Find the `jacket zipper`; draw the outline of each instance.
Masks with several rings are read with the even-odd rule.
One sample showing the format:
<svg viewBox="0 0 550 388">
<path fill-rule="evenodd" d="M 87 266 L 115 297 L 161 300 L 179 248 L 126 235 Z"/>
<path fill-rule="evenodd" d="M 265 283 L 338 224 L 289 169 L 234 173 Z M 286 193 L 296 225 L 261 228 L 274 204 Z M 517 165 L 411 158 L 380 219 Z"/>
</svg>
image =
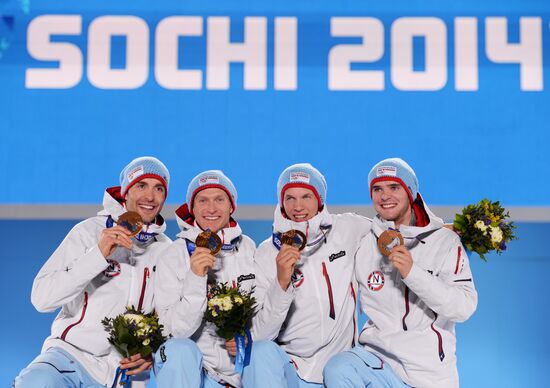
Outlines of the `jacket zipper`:
<svg viewBox="0 0 550 388">
<path fill-rule="evenodd" d="M 142 285 L 142 287 L 139 302 L 137 311 L 142 311 L 144 296 L 147 283 L 147 279 L 149 278 L 149 268 L 145 266 L 144 271 Z"/>
<path fill-rule="evenodd" d="M 323 270 L 323 275 L 325 278 L 327 285 L 329 300 L 330 306 L 329 317 L 334 320 L 335 318 L 335 313 L 332 288 L 329 275 L 327 271 L 325 262 L 322 262 Z"/>
<path fill-rule="evenodd" d="M 434 325 L 438 317 L 438 314 L 434 312 L 435 317 L 431 325 L 431 329 L 435 332 L 438 338 L 438 353 L 440 361 L 444 361 L 445 355 L 443 348 L 442 337 L 438 330 L 436 329 Z"/>
<path fill-rule="evenodd" d="M 64 341 L 70 329 L 82 322 L 83 318 L 84 318 L 87 307 L 88 299 L 88 293 L 84 291 L 84 301 L 81 315 L 80 319 L 76 322 L 68 326 L 63 332 L 61 336 L 62 341 L 63 339 Z"/>
<path fill-rule="evenodd" d="M 403 330 L 406 331 L 408 330 L 405 320 L 408 315 L 410 311 L 409 300 L 409 289 L 407 286 L 405 289 L 404 299 L 405 297 L 405 313 L 402 319 L 402 322 Z"/>
</svg>

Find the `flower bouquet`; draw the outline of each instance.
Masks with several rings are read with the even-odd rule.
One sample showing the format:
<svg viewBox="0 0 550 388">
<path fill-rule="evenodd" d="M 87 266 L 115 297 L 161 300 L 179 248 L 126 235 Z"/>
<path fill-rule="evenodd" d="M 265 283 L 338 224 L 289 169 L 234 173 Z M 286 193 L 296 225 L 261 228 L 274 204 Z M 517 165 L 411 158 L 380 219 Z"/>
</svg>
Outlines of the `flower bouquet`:
<svg viewBox="0 0 550 388">
<path fill-rule="evenodd" d="M 234 287 L 227 286 L 227 283 L 217 283 L 209 287 L 207 307 L 204 317 L 206 321 L 214 324 L 217 327 L 216 334 L 227 341 L 235 338 L 237 349 L 237 353 L 235 365 L 235 369 L 238 373 L 242 373 L 242 369 L 248 363 L 252 341 L 250 333 L 248 329 L 249 323 L 255 312 L 255 306 L 256 300 L 252 295 L 254 290 L 246 291 L 240 290 L 239 284 Z M 245 347 L 244 337 L 247 337 L 248 342 Z"/>
<path fill-rule="evenodd" d="M 514 234 L 515 225 L 511 221 L 507 221 L 509 214 L 498 202 L 492 202 L 487 199 L 482 199 L 477 205 L 469 205 L 464 208 L 461 214 L 457 214 L 453 224 L 455 231 L 460 234 L 462 242 L 468 250 L 478 253 L 482 260 L 486 260 L 484 255 L 494 250 L 500 255 L 507 247 L 507 243 L 516 238 Z"/>
<path fill-rule="evenodd" d="M 162 330 L 163 326 L 159 323 L 157 314 L 154 311 L 148 314 L 143 313 L 134 309 L 134 307 L 128 307 L 126 312 L 113 318 L 105 318 L 101 321 L 105 329 L 109 334 L 108 340 L 125 359 L 139 353 L 143 357 L 151 356 L 167 338 L 162 335 Z M 131 385 L 130 377 L 125 375 L 125 371 L 118 368 L 115 383 L 118 379 L 119 375 L 122 375 L 120 385 Z"/>
</svg>

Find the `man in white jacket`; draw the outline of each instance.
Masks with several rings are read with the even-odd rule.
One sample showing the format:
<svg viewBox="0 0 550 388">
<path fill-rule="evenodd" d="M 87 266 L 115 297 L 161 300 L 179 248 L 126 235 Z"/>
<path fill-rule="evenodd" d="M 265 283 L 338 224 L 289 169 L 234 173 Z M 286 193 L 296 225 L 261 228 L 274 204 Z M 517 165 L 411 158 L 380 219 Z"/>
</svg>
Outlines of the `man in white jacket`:
<svg viewBox="0 0 550 388">
<path fill-rule="evenodd" d="M 231 216 L 236 208 L 237 192 L 232 182 L 220 170 L 211 170 L 198 174 L 190 183 L 187 191 L 186 202 L 176 212 L 178 224 L 181 230 L 176 241 L 167 249 L 157 270 L 156 304 L 160 321 L 164 326 L 165 334 L 175 337 L 163 345 L 155 355 L 155 367 L 156 381 L 159 388 L 186 387 L 241 387 L 240 375 L 235 370 L 236 345 L 234 340 L 226 341 L 218 336 L 214 324 L 202 321 L 207 304 L 207 286 L 216 282 L 225 282 L 233 286 L 239 285 L 242 290 L 251 290 L 254 284 L 253 263 L 255 244 L 251 239 L 243 234 L 239 225 Z M 222 241 L 222 249 L 213 256 L 207 248 L 195 247 L 197 235 L 206 230 L 216 233 Z"/>
<path fill-rule="evenodd" d="M 250 365 L 244 368 L 243 383 L 244 387 L 320 387 L 322 383 L 322 372 L 326 362 L 335 354 L 353 347 L 357 339 L 354 258 L 361 239 L 370 230 L 371 220 L 352 214 L 330 215 L 325 202 L 327 186 L 324 176 L 311 165 L 303 163 L 290 166 L 280 175 L 277 187 L 279 204 L 275 210 L 272 237 L 263 242 L 258 249 L 255 258 L 256 288 L 255 293 L 260 308 L 253 321 L 252 333 L 254 340 Z M 303 231 L 307 238 L 307 245 L 301 252 L 296 247 L 281 244 L 281 234 L 292 229 Z"/>
<path fill-rule="evenodd" d="M 372 232 L 365 237 L 357 254 L 356 273 L 360 288 L 361 307 L 369 318 L 361 332 L 359 339 L 360 345 L 333 358 L 326 366 L 324 373 L 326 387 L 440 387 L 450 388 L 459 386 L 455 352 L 456 346 L 455 323 L 464 321 L 472 315 L 477 305 L 477 296 L 468 259 L 458 235 L 443 226 L 443 222 L 430 211 L 418 192 L 418 180 L 412 168 L 402 159 L 394 158 L 381 161 L 373 167 L 369 174 L 369 183 L 373 205 L 378 215 L 373 221 Z M 381 234 L 389 230 L 398 230 L 402 236 L 404 245 L 388 246 L 389 254 L 384 256 L 376 243 L 385 239 Z"/>
<path fill-rule="evenodd" d="M 129 304 L 147 313 L 151 311 L 153 302 L 153 283 L 157 253 L 171 242 L 163 233 L 166 227 L 160 213 L 166 198 L 169 180 L 169 172 L 162 162 L 152 157 L 142 157 L 134 160 L 123 169 L 120 175 L 120 186 L 108 188 L 104 196 L 104 209 L 96 216 L 79 223 L 72 229 L 57 249 L 44 265 L 34 280 L 31 298 L 33 304 L 40 312 L 51 312 L 61 308 L 52 325 L 51 334 L 44 343 L 41 354 L 19 373 L 14 382 L 15 388 L 64 387 L 102 387 L 112 385 L 117 367 L 124 369 L 137 380 L 146 379 L 153 360 L 142 358 L 139 354 L 128 359 L 123 359 L 108 341 L 108 335 L 101 322 L 105 317 L 113 317 L 124 312 Z M 116 224 L 118 217 L 127 211 L 133 211 L 140 214 L 144 222 L 143 229 L 133 238 L 127 229 Z"/>
</svg>

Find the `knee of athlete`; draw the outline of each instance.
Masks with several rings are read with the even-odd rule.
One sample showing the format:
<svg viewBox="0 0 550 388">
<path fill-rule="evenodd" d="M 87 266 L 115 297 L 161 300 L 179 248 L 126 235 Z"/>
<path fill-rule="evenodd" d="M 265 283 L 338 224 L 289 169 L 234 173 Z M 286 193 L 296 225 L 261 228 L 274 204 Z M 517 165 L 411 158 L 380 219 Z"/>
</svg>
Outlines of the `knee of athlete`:
<svg viewBox="0 0 550 388">
<path fill-rule="evenodd" d="M 155 362 L 160 363 L 182 363 L 189 364 L 191 360 L 196 360 L 199 364 L 202 355 L 198 347 L 195 342 L 186 338 L 184 339 L 170 339 L 163 344 L 157 351 L 155 354 Z"/>
<path fill-rule="evenodd" d="M 271 341 L 267 341 L 263 340 L 261 341 L 253 342 L 251 352 L 251 358 L 258 358 L 262 359 L 266 358 L 269 354 L 275 354 L 278 350 L 278 345 Z"/>
<path fill-rule="evenodd" d="M 53 367 L 47 368 L 43 368 L 39 365 L 35 365 L 27 368 L 20 373 L 15 379 L 13 383 L 13 388 L 54 388 L 58 387 L 59 382 L 54 373 L 58 373 L 56 372 Z"/>
<path fill-rule="evenodd" d="M 345 356 L 341 354 L 337 354 L 330 359 L 325 365 L 323 371 L 323 375 L 325 383 L 326 384 L 333 381 L 339 381 L 342 377 L 346 375 L 345 369 L 349 367 L 350 364 L 345 360 Z"/>
</svg>

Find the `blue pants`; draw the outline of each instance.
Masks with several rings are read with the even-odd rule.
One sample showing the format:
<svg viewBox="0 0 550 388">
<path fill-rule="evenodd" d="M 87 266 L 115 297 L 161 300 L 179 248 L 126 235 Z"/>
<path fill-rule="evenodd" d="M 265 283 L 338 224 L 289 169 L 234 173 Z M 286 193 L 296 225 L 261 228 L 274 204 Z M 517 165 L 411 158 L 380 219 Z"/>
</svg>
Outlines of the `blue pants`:
<svg viewBox="0 0 550 388">
<path fill-rule="evenodd" d="M 381 359 L 359 346 L 358 346 L 349 351 L 343 352 L 331 358 L 324 368 L 324 383 L 327 388 L 356 388 L 360 387 L 377 388 L 408 388 L 409 386 L 402 382 L 394 373 L 390 366 L 382 362 Z"/>
<path fill-rule="evenodd" d="M 186 387 L 198 388 L 219 388 L 225 386 L 212 379 L 202 368 L 202 354 L 195 342 L 189 339 L 170 339 L 164 343 L 154 355 L 154 370 L 156 382 L 158 388 Z"/>
<path fill-rule="evenodd" d="M 70 388 L 94 388 L 105 387 L 93 379 L 81 364 L 73 358 L 70 354 L 59 348 L 51 348 L 37 356 L 25 369 L 23 369 L 14 381 L 14 388 L 59 388 L 63 387 Z"/>
<path fill-rule="evenodd" d="M 242 378 L 243 388 L 255 388 L 259 387 L 266 388 L 320 388 L 323 384 L 312 383 L 304 381 L 298 375 L 294 365 L 285 351 L 272 341 L 259 341 L 253 343 L 251 353 L 250 364 L 244 368 Z"/>
</svg>

